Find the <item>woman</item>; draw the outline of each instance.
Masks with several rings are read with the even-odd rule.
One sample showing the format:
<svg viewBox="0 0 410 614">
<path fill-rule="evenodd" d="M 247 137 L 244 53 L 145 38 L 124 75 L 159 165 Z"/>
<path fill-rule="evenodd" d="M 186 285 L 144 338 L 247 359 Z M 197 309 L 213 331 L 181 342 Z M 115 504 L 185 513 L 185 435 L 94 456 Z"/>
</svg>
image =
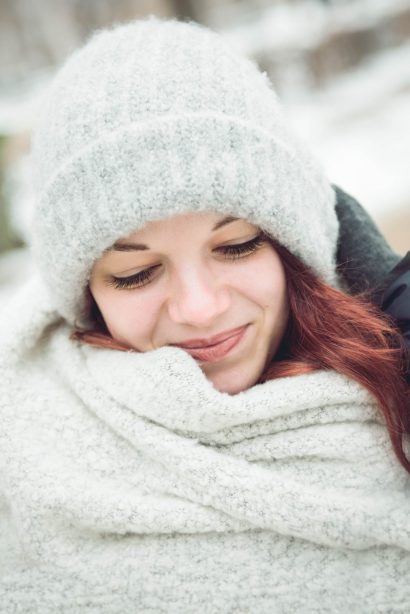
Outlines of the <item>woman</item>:
<svg viewBox="0 0 410 614">
<path fill-rule="evenodd" d="M 33 159 L 38 196 L 33 222 L 32 250 L 40 272 L 2 312 L 0 361 L 3 375 L 0 426 L 3 560 L 1 564 L 0 611 L 30 612 L 403 612 L 409 607 L 410 515 L 407 393 L 403 377 L 403 356 L 399 334 L 363 297 L 351 297 L 335 265 L 338 234 L 335 192 L 315 160 L 287 129 L 271 84 L 252 62 L 236 55 L 217 35 L 196 24 L 149 18 L 98 33 L 70 58 L 54 80 L 33 138 Z"/>
</svg>

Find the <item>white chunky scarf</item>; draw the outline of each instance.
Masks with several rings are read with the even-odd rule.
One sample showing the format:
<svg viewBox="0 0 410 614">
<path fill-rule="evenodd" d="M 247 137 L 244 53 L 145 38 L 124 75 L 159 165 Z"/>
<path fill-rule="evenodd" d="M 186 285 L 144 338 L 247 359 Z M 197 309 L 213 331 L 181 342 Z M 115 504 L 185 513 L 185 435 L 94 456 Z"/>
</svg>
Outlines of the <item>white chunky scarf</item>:
<svg viewBox="0 0 410 614">
<path fill-rule="evenodd" d="M 70 328 L 52 309 L 40 281 L 34 277 L 1 314 L 0 488 L 0 613 L 20 612 L 229 614 L 410 612 L 410 478 L 396 459 L 381 413 L 365 390 L 335 372 L 321 372 L 267 382 L 233 396 L 216 391 L 192 358 L 181 349 L 167 347 L 143 354 L 94 348 L 69 340 Z"/>
</svg>

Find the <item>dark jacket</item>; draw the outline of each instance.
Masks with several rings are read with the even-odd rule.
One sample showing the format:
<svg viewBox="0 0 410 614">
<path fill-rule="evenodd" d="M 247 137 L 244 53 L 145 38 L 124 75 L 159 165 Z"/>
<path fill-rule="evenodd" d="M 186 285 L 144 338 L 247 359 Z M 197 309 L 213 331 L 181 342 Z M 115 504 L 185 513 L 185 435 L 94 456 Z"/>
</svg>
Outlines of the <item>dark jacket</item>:
<svg viewBox="0 0 410 614">
<path fill-rule="evenodd" d="M 407 379 L 410 384 L 410 252 L 403 258 L 396 254 L 387 243 L 371 218 L 358 202 L 338 187 L 334 185 L 337 198 L 336 211 L 339 219 L 340 227 L 337 258 L 339 267 L 353 294 L 366 290 L 370 290 L 373 302 L 379 306 L 382 310 L 393 318 L 402 335 L 408 350 Z"/>
</svg>

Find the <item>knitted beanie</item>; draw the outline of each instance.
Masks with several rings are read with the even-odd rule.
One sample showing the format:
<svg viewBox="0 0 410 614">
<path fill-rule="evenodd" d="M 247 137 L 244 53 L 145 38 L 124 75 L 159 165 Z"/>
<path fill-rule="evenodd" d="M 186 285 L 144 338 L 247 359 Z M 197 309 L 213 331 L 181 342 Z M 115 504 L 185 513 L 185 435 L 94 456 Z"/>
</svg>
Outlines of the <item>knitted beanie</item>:
<svg viewBox="0 0 410 614">
<path fill-rule="evenodd" d="M 338 223 L 334 208 L 335 193 L 317 161 L 288 130 L 276 95 L 266 74 L 259 71 L 255 63 L 239 54 L 220 35 L 196 23 L 151 16 L 95 32 L 84 46 L 73 53 L 55 76 L 45 97 L 41 113 L 33 134 L 31 154 L 36 198 L 32 223 L 31 249 L 35 262 L 58 311 L 69 323 L 81 327 L 92 326 L 86 307 L 86 289 L 93 263 L 117 240 L 142 227 L 145 223 L 188 212 L 209 211 L 246 218 L 284 245 L 330 285 L 338 286 L 335 264 Z"/>
</svg>

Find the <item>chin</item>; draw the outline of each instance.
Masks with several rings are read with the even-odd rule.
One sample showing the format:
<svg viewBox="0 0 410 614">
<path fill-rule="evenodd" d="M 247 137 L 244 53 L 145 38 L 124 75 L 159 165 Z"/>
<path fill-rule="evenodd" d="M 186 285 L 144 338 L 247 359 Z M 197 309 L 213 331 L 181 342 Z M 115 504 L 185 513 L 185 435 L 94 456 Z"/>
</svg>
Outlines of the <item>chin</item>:
<svg viewBox="0 0 410 614">
<path fill-rule="evenodd" d="M 217 391 L 224 393 L 234 395 L 250 388 L 257 382 L 259 375 L 252 377 L 248 374 L 245 378 L 241 373 L 234 373 L 230 374 L 219 374 L 207 375 L 207 377 Z"/>
</svg>

